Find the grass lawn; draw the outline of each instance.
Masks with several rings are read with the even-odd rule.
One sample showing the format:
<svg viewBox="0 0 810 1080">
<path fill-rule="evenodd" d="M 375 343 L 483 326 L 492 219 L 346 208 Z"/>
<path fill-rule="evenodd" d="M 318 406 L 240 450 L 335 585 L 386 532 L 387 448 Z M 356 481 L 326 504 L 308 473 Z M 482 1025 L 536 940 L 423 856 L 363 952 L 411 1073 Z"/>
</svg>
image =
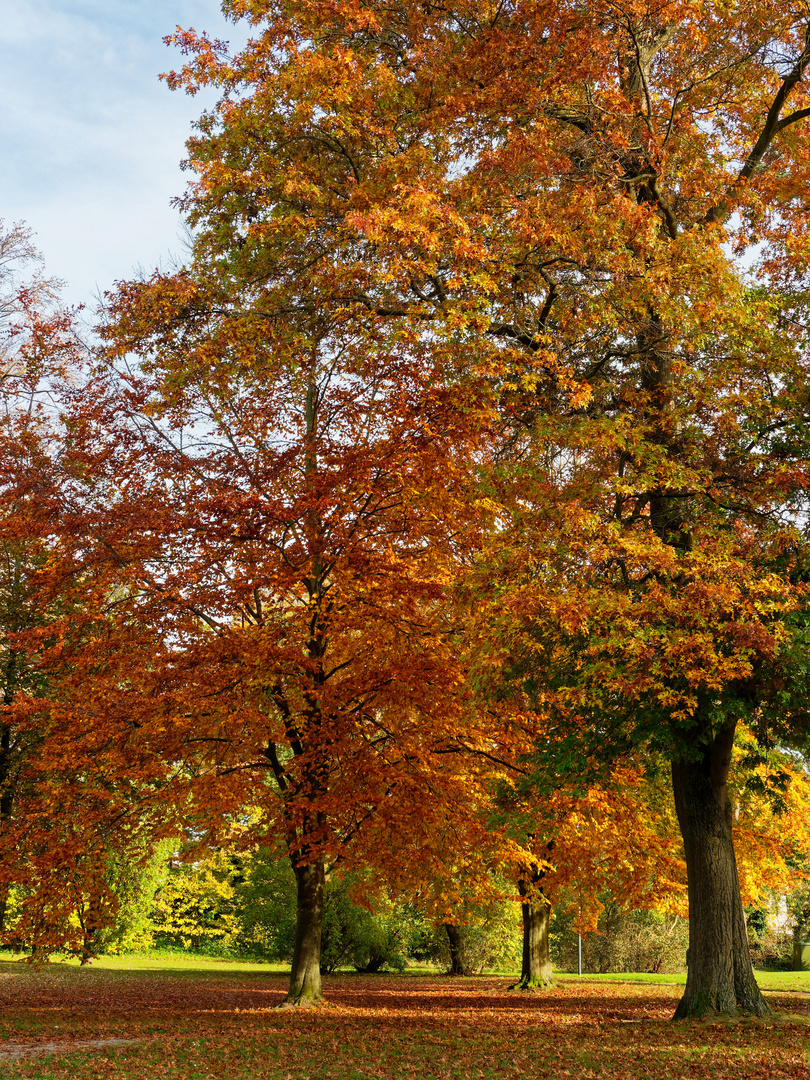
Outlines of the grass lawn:
<svg viewBox="0 0 810 1080">
<path fill-rule="evenodd" d="M 611 983 L 638 983 L 683 986 L 686 981 L 686 973 L 649 974 L 645 973 L 608 973 L 606 974 L 585 974 L 581 976 L 566 974 L 558 976 L 561 982 L 567 983 L 581 981 Z M 755 974 L 758 984 L 763 991 L 776 991 L 810 993 L 810 971 L 769 972 L 757 970 Z"/>
<path fill-rule="evenodd" d="M 163 957 L 106 959 L 84 969 L 71 964 L 53 964 L 39 972 L 18 963 L 0 962 L 0 1078 L 103 1080 L 420 1080 L 517 1080 L 524 1078 L 591 1078 L 655 1080 L 687 1077 L 770 1077 L 810 1080 L 810 993 L 808 973 L 767 976 L 762 982 L 785 980 L 768 994 L 777 1012 L 773 1021 L 699 1022 L 671 1023 L 680 987 L 652 981 L 620 982 L 617 976 L 564 976 L 552 993 L 529 995 L 507 989 L 509 979 L 497 976 L 456 979 L 433 975 L 372 976 L 338 975 L 324 981 L 330 1005 L 318 1010 L 275 1011 L 285 989 L 286 976 L 270 966 Z M 12 1058 L 15 1048 L 50 1047 L 50 1052 Z"/>
</svg>

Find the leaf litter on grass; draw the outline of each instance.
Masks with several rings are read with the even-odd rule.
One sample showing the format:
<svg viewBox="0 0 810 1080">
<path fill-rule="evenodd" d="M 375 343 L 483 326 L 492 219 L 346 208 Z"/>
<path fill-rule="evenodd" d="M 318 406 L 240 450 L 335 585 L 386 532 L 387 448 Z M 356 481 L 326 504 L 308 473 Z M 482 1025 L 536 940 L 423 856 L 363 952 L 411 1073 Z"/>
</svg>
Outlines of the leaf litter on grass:
<svg viewBox="0 0 810 1080">
<path fill-rule="evenodd" d="M 22 968 L 0 977 L 0 1014 L 6 1049 L 27 1046 L 41 1051 L 34 1057 L 0 1060 L 0 1077 L 30 1080 L 264 1080 L 435 1080 L 533 1080 L 598 1077 L 605 1080 L 653 1080 L 672 1077 L 763 1078 L 809 1080 L 810 996 L 771 995 L 774 1007 L 790 1010 L 773 1021 L 672 1022 L 678 988 L 650 985 L 564 983 L 551 992 L 531 994 L 507 990 L 509 979 L 388 976 L 337 976 L 327 980 L 327 1008 L 284 1012 L 273 1009 L 286 992 L 283 977 L 235 972 L 176 977 L 166 972 L 113 973 L 53 967 L 38 971 Z M 93 1040 L 127 1040 L 121 1043 L 92 1047 Z"/>
</svg>

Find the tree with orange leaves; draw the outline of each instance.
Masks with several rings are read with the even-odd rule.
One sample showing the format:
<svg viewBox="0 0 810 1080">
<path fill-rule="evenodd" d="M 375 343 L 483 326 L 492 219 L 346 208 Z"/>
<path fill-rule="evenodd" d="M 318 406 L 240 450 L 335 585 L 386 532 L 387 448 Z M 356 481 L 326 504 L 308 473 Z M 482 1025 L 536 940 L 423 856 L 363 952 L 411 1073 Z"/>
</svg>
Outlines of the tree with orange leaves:
<svg viewBox="0 0 810 1080">
<path fill-rule="evenodd" d="M 664 762 L 623 762 L 583 790 L 561 788 L 538 799 L 529 786 L 518 781 L 509 799 L 501 790 L 501 808 L 512 829 L 528 833 L 524 852 L 515 852 L 523 914 L 523 956 L 521 977 L 518 988 L 548 987 L 553 981 L 549 942 L 552 909 L 574 915 L 576 928 L 583 933 L 596 930 L 604 893 L 611 895 L 622 908 L 687 913 L 686 869 L 673 796 L 665 783 Z M 787 893 L 804 881 L 810 848 L 810 777 L 795 756 L 784 751 L 762 752 L 752 731 L 743 725 L 737 732 L 736 749 L 739 759 L 730 795 L 733 805 L 742 902 L 756 907 L 775 892 Z"/>
<path fill-rule="evenodd" d="M 475 440 L 501 435 L 478 511 L 497 514 L 480 623 L 487 647 L 531 668 L 537 712 L 573 740 L 621 750 L 647 741 L 670 758 L 690 883 L 691 971 L 678 1015 L 767 1011 L 750 966 L 733 844 L 729 780 L 735 729 L 744 718 L 763 734 L 805 726 L 803 643 L 805 490 L 807 483 L 806 217 L 802 200 L 810 169 L 804 88 L 810 56 L 810 25 L 803 5 L 760 0 L 734 6 L 697 0 L 583 4 L 538 0 L 449 4 L 331 0 L 227 0 L 224 11 L 255 26 L 255 38 L 237 55 L 191 31 L 174 36 L 191 58 L 172 85 L 221 87 L 223 98 L 188 145 L 193 180 L 182 204 L 196 233 L 194 257 L 186 272 L 122 291 L 109 326 L 114 349 L 133 348 L 145 359 L 132 378 L 129 415 L 171 479 L 159 484 L 142 448 L 118 463 L 141 521 L 119 537 L 100 521 L 100 532 L 125 567 L 146 567 L 129 585 L 152 597 L 151 618 L 186 612 L 171 632 L 191 676 L 208 669 L 205 649 L 237 635 L 221 583 L 231 574 L 246 634 L 262 629 L 271 596 L 271 657 L 306 658 L 307 683 L 245 683 L 233 649 L 231 682 L 314 724 L 320 753 L 330 742 L 321 702 L 354 669 L 330 619 L 391 609 L 355 589 L 380 581 L 400 603 L 394 573 L 407 551 L 392 543 L 386 575 L 383 538 L 417 536 L 406 555 L 419 583 L 410 634 L 385 635 L 363 655 L 407 658 L 409 707 L 419 713 L 450 637 L 420 629 L 443 557 L 465 552 L 466 511 L 445 501 L 465 492 Z M 327 798 L 322 756 L 313 763 L 293 721 L 286 736 L 307 788 Z M 326 538 L 368 562 L 350 562 L 347 606 L 331 605 L 326 579 L 345 565 L 325 553 Z M 224 701 L 202 678 L 195 692 L 178 690 L 170 713 L 183 717 Z M 251 600 L 254 573 L 269 545 L 297 578 L 274 571 Z M 277 784 L 303 791 L 279 754 L 266 760 Z M 245 493 L 258 462 L 259 491 L 233 509 L 234 469 Z M 302 818 L 315 844 L 323 832 L 314 802 Z M 264 414 L 241 410 L 259 387 L 271 405 Z M 736 256 L 761 243 L 757 269 L 741 269 Z M 295 486 L 278 485 L 281 461 L 294 463 Z M 315 847 L 293 841 L 301 873 Z M 316 449 L 326 419 L 341 432 Z M 186 571 L 201 588 L 192 600 Z M 319 389 L 332 370 L 331 397 Z"/>
<path fill-rule="evenodd" d="M 165 780 L 165 763 L 145 756 L 131 737 L 131 728 L 106 715 L 101 723 L 94 707 L 94 685 L 112 638 L 106 616 L 116 600 L 88 570 L 93 538 L 76 526 L 77 503 L 70 501 L 71 485 L 83 489 L 84 502 L 102 479 L 69 454 L 68 399 L 85 381 L 88 354 L 72 313 L 58 305 L 58 283 L 43 276 L 29 230 L 19 223 L 5 230 L 0 222 L 0 679 L 0 927 L 5 943 L 30 950 L 38 960 L 59 947 L 85 956 L 91 949 L 95 928 L 112 917 L 116 902 L 108 883 L 107 863 L 113 850 L 129 861 L 145 860 L 144 834 L 177 834 L 176 820 L 154 796 Z M 10 887 L 18 887 L 14 922 L 6 920 Z M 94 659 L 85 667 L 76 661 L 93 653 Z"/>
<path fill-rule="evenodd" d="M 583 928 L 593 929 L 600 909 L 599 894 L 607 889 L 636 909 L 662 904 L 677 905 L 685 890 L 685 872 L 672 803 L 662 785 L 660 771 L 646 775 L 640 764 L 624 762 L 590 784 L 565 784 L 563 780 L 551 781 L 539 797 L 526 773 L 499 787 L 499 809 L 507 829 L 523 843 L 513 851 L 512 871 L 517 881 L 522 911 L 523 942 L 521 976 L 515 987 L 525 990 L 549 987 L 553 982 L 550 943 L 551 913 L 563 896 L 577 896 L 576 917 Z"/>
</svg>

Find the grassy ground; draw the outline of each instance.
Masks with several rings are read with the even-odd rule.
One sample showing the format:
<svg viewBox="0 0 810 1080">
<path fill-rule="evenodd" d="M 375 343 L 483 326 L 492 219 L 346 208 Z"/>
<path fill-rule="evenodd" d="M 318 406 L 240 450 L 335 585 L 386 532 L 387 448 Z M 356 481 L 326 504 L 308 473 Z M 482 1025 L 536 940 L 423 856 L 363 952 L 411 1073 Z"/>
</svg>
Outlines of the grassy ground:
<svg viewBox="0 0 810 1080">
<path fill-rule="evenodd" d="M 276 1011 L 285 989 L 285 976 L 265 966 L 157 958 L 146 960 L 107 959 L 85 969 L 58 963 L 38 972 L 19 964 L 0 962 L 0 1079 L 57 1080 L 397 1080 L 520 1080 L 524 1077 L 661 1080 L 684 1077 L 768 1077 L 810 1080 L 810 997 L 794 991 L 810 989 L 807 972 L 768 996 L 780 1012 L 769 1022 L 671 1023 L 680 987 L 656 983 L 600 981 L 598 977 L 564 977 L 553 993 L 530 995 L 508 990 L 503 976 L 453 980 L 442 976 L 335 976 L 325 982 L 330 1006 L 317 1010 Z M 52 1052 L 3 1061 L 3 1051 L 48 1044 Z M 91 1047 L 91 1040 L 133 1040 Z"/>
<path fill-rule="evenodd" d="M 649 974 L 645 973 L 609 973 L 607 974 L 585 974 L 581 976 L 566 974 L 558 976 L 561 982 L 573 982 L 580 981 L 610 983 L 636 983 L 683 986 L 686 981 L 686 973 Z M 756 971 L 756 980 L 763 991 L 801 992 L 810 994 L 810 971 L 799 972 L 795 971 L 782 972 Z"/>
<path fill-rule="evenodd" d="M 101 970 L 134 972 L 143 971 L 171 971 L 179 974 L 190 973 L 197 977 L 206 973 L 222 972 L 231 973 L 245 972 L 276 975 L 289 974 L 290 963 L 265 963 L 208 957 L 179 951 L 153 951 L 147 953 L 120 955 L 105 955 L 92 960 L 90 968 Z M 57 957 L 50 966 L 81 968 L 80 960 L 75 957 L 65 958 Z M 14 960 L 24 959 L 20 956 Z"/>
</svg>

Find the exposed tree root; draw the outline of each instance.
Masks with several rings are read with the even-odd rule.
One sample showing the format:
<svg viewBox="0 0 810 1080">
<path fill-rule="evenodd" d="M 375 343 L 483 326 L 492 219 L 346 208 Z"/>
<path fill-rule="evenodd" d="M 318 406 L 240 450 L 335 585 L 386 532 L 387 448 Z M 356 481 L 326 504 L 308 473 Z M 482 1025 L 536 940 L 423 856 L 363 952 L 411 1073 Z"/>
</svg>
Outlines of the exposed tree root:
<svg viewBox="0 0 810 1080">
<path fill-rule="evenodd" d="M 518 990 L 530 993 L 548 991 L 555 989 L 555 984 L 553 980 L 545 981 L 535 981 L 523 980 L 509 986 L 507 990 Z"/>
<path fill-rule="evenodd" d="M 325 1006 L 327 1003 L 324 997 L 314 998 L 310 996 L 303 995 L 295 998 L 286 998 L 274 1008 L 281 1010 L 285 1010 L 299 1008 L 317 1008 Z"/>
</svg>

